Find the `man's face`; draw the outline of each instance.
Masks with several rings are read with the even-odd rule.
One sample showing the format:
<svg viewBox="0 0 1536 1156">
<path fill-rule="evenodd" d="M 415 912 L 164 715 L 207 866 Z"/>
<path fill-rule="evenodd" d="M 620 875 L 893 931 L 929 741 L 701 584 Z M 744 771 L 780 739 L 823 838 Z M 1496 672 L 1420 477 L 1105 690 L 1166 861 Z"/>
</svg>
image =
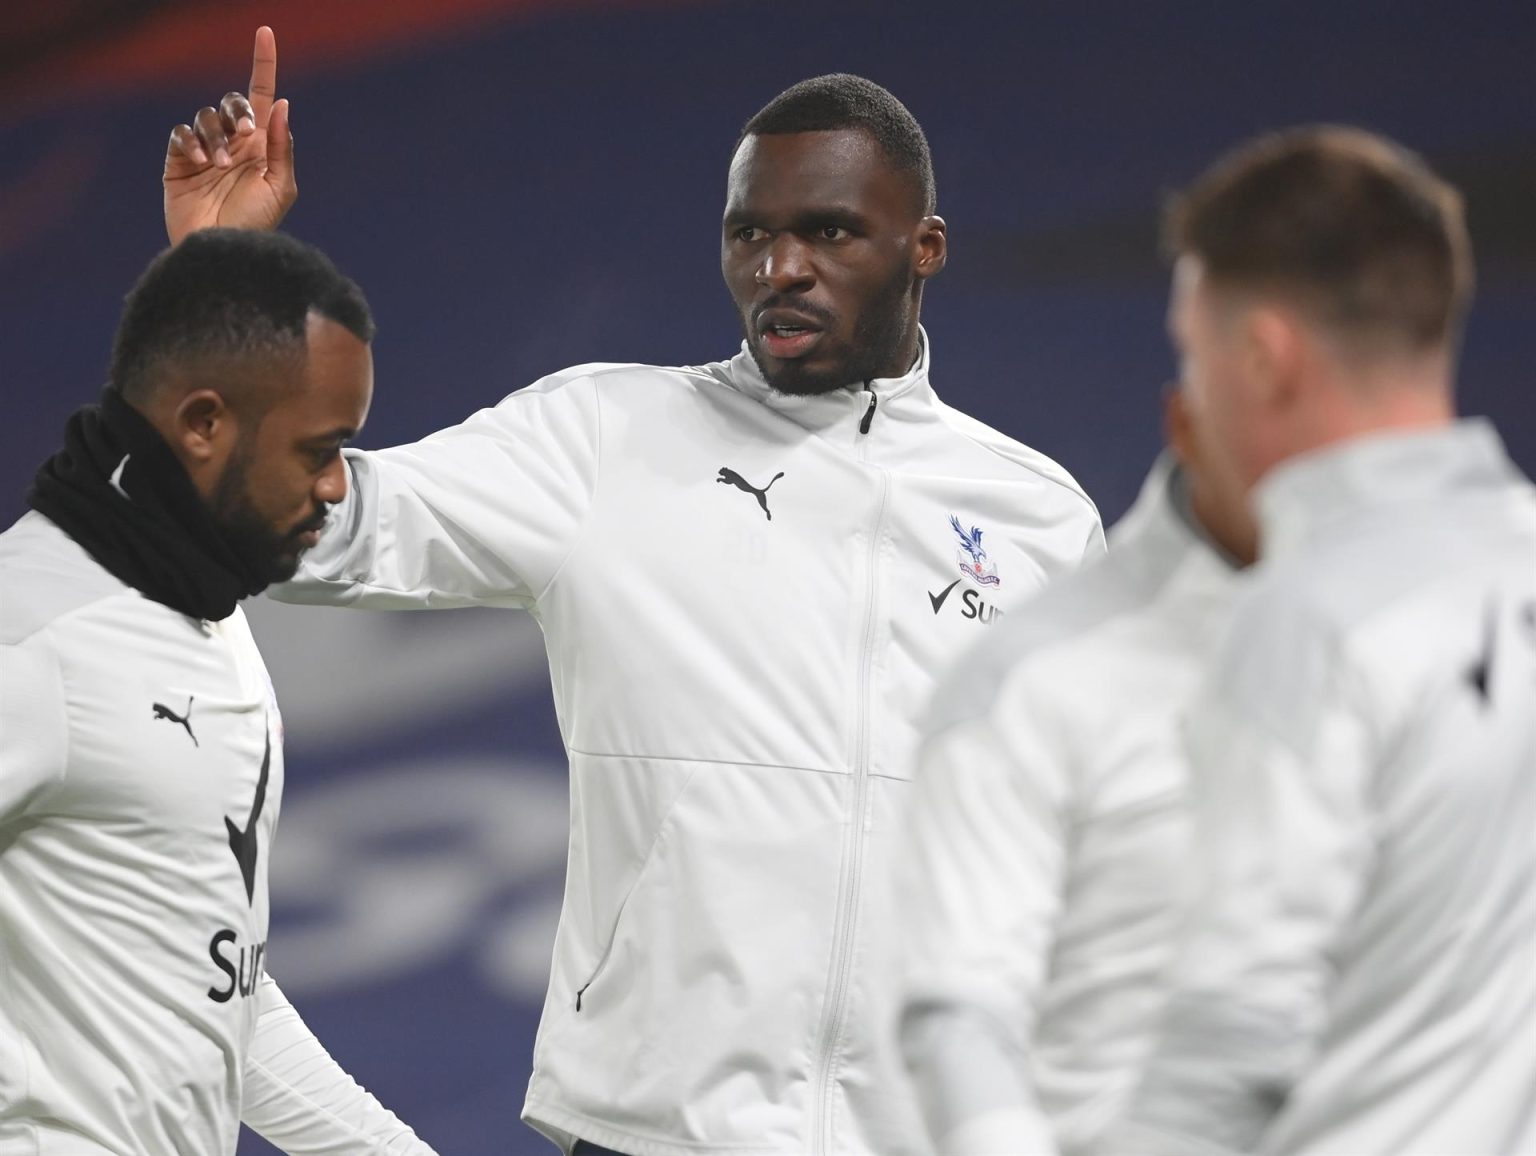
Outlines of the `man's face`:
<svg viewBox="0 0 1536 1156">
<path fill-rule="evenodd" d="M 735 301 L 749 350 L 769 384 L 783 394 L 818 394 L 878 377 L 905 374 L 915 353 L 921 282 L 943 267 L 945 227 L 937 217 L 924 217 L 915 183 L 891 165 L 876 142 L 859 130 L 746 137 L 730 167 L 721 248 L 722 273 Z"/>
<path fill-rule="evenodd" d="M 1165 430 L 1168 444 L 1181 467 L 1189 500 L 1196 518 L 1208 535 L 1233 559 L 1243 565 L 1251 564 L 1257 556 L 1258 529 L 1241 488 L 1233 484 L 1212 449 L 1212 438 L 1194 417 L 1187 388 L 1173 386 L 1164 397 Z"/>
<path fill-rule="evenodd" d="M 1169 315 L 1170 334 L 1178 355 L 1183 407 L 1204 485 L 1220 493 L 1223 504 L 1244 503 L 1251 488 L 1274 460 L 1272 417 L 1266 406 L 1267 395 L 1245 346 L 1245 313 L 1243 304 L 1225 299 L 1208 281 L 1198 258 L 1184 256 L 1176 264 Z"/>
<path fill-rule="evenodd" d="M 302 552 L 317 543 L 329 506 L 342 500 L 346 493 L 346 471 L 339 450 L 363 425 L 371 402 L 373 374 L 370 348 L 341 325 L 313 313 L 309 316 L 303 387 L 282 392 L 255 430 L 243 430 L 236 448 L 214 488 L 210 503 L 214 516 L 231 546 L 275 583 L 294 576 Z M 273 366 L 274 375 L 292 371 L 290 367 Z"/>
</svg>

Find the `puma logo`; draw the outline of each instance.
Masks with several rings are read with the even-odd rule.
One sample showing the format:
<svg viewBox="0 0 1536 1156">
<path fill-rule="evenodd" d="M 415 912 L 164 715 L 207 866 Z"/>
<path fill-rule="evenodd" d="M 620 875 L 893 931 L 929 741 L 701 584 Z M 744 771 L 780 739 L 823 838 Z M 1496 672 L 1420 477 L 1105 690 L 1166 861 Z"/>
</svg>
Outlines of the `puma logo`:
<svg viewBox="0 0 1536 1156">
<path fill-rule="evenodd" d="M 772 521 L 772 515 L 768 505 L 767 492 L 775 482 L 785 475 L 782 471 L 778 473 L 761 489 L 754 487 L 733 470 L 723 467 L 718 470 L 717 483 L 730 485 L 755 496 L 768 520 Z"/>
<path fill-rule="evenodd" d="M 153 703 L 153 719 L 162 719 L 183 726 L 195 746 L 201 747 L 190 725 L 190 716 L 192 712 L 193 696 L 189 696 L 187 707 L 184 715 L 178 715 L 168 707 L 159 703 Z"/>
<path fill-rule="evenodd" d="M 248 902 L 253 902 L 256 865 L 258 853 L 257 830 L 268 784 L 271 752 L 271 736 L 268 730 L 264 754 L 252 808 L 246 826 L 242 829 L 226 816 L 225 820 L 230 847 L 239 865 L 248 896 Z"/>
</svg>

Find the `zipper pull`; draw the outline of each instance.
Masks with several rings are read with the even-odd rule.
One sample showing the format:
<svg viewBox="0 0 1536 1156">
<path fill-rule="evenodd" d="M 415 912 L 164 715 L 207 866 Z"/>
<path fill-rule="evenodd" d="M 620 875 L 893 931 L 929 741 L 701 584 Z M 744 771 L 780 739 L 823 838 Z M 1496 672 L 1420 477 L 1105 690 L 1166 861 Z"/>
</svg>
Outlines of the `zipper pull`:
<svg viewBox="0 0 1536 1156">
<path fill-rule="evenodd" d="M 877 395 L 866 383 L 866 388 L 870 395 L 870 402 L 859 427 L 860 435 L 867 435 L 870 431 L 872 421 L 876 411 L 877 401 Z"/>
</svg>

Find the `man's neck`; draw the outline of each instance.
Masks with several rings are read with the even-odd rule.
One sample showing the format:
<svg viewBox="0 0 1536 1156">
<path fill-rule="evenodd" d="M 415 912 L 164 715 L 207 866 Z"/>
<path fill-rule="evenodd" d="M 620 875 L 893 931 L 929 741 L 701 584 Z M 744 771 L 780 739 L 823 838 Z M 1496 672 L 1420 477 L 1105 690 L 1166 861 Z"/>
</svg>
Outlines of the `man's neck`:
<svg viewBox="0 0 1536 1156">
<path fill-rule="evenodd" d="M 1448 383 L 1438 377 L 1423 381 L 1395 382 L 1378 387 L 1345 387 L 1336 394 L 1334 403 L 1322 408 L 1288 456 L 1296 456 L 1372 435 L 1433 429 L 1449 425 L 1456 420 L 1453 393 Z"/>
</svg>

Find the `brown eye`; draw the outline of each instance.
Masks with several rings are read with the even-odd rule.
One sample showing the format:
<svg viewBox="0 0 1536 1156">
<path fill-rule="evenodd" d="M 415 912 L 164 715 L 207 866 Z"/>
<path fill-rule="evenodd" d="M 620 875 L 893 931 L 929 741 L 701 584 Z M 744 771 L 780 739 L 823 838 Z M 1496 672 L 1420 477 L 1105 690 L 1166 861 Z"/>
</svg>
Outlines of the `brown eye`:
<svg viewBox="0 0 1536 1156">
<path fill-rule="evenodd" d="M 823 239 L 830 241 L 841 241 L 849 238 L 851 234 L 848 230 L 840 226 L 828 225 L 821 228 L 821 235 Z"/>
<path fill-rule="evenodd" d="M 753 226 L 744 226 L 735 230 L 734 236 L 736 240 L 746 243 L 754 243 L 763 239 L 766 235 L 763 229 Z"/>
</svg>

